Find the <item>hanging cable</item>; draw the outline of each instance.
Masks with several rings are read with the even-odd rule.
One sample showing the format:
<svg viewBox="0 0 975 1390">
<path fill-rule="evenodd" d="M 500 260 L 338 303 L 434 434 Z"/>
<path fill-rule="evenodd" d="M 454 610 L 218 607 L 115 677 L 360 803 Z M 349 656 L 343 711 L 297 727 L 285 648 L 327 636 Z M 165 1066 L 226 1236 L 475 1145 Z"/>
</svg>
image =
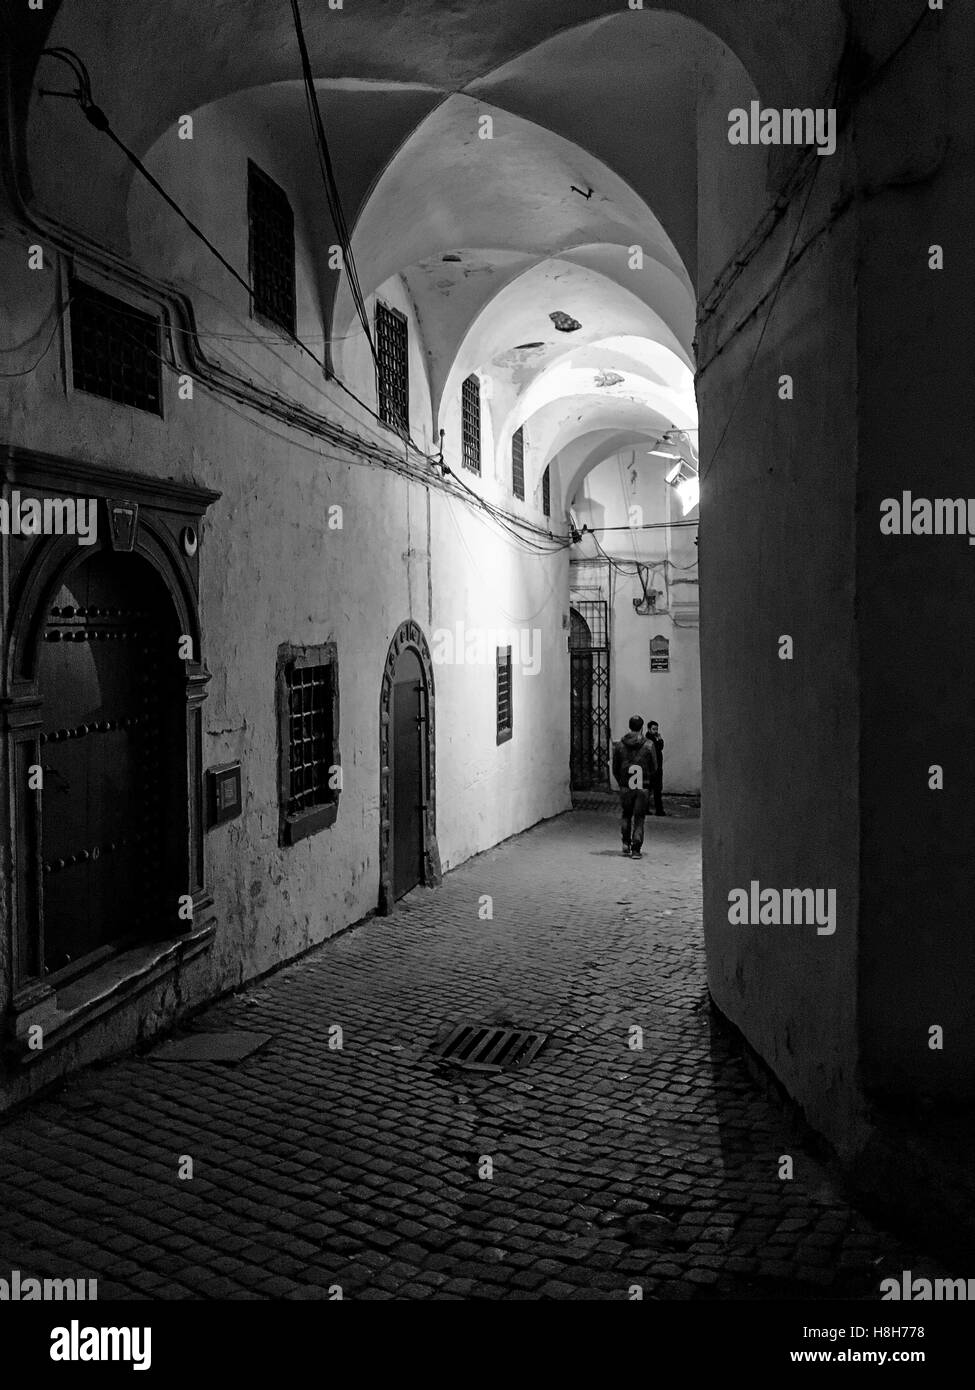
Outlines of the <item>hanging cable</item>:
<svg viewBox="0 0 975 1390">
<path fill-rule="evenodd" d="M 252 295 L 252 287 L 240 274 L 154 177 L 138 157 L 113 130 L 104 111 L 94 103 L 91 92 L 90 78 L 82 61 L 72 50 L 61 48 L 43 49 L 41 56 L 52 56 L 68 64 L 79 80 L 79 90 L 68 94 L 76 99 L 83 113 L 93 127 L 109 137 L 125 157 L 150 184 L 237 281 Z M 333 373 L 329 372 L 324 362 L 295 334 L 288 333 L 288 340 L 311 359 L 324 375 L 382 425 L 386 424 L 374 410 Z M 407 436 L 409 446 L 428 462 L 435 460 Z"/>
<path fill-rule="evenodd" d="M 302 68 L 303 84 L 327 202 L 342 250 L 344 265 L 353 301 L 364 330 L 378 374 L 379 362 L 372 336 L 351 243 L 351 237 L 345 216 L 329 150 L 303 29 L 298 0 L 290 0 Z"/>
<path fill-rule="evenodd" d="M 6 371 L 0 372 L 0 379 L 12 379 L 29 375 L 38 367 L 49 351 L 54 341 L 71 301 L 68 299 L 58 315 L 46 344 L 36 359 L 29 367 L 15 371 Z M 26 342 L 31 342 L 32 338 L 38 336 L 36 331 Z M 12 352 L 17 349 L 4 349 L 4 351 Z"/>
</svg>

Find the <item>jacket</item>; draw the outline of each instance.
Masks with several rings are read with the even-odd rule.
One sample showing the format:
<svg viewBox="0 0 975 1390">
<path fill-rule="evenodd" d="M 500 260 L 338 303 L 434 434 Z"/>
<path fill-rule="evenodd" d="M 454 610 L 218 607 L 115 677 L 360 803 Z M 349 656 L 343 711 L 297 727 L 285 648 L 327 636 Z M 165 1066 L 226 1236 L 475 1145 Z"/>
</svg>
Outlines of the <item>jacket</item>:
<svg viewBox="0 0 975 1390">
<path fill-rule="evenodd" d="M 655 736 L 649 734 L 648 737 L 655 746 L 658 762 L 657 772 L 659 773 L 662 769 L 664 741 L 659 734 Z"/>
<path fill-rule="evenodd" d="M 622 791 L 636 789 L 647 790 L 651 785 L 652 779 L 659 766 L 657 751 L 652 741 L 645 738 L 643 734 L 630 731 L 614 746 L 612 767 L 615 780 Z M 631 769 L 640 768 L 640 779 L 633 778 L 633 786 L 631 787 Z"/>
</svg>

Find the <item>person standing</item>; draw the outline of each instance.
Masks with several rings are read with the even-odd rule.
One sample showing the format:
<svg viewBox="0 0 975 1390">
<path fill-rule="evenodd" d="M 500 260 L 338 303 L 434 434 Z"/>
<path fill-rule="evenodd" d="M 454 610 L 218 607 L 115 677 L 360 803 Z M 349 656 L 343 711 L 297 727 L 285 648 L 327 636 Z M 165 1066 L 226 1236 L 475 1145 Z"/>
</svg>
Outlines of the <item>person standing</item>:
<svg viewBox="0 0 975 1390">
<path fill-rule="evenodd" d="M 653 742 L 643 736 L 643 718 L 634 714 L 629 720 L 629 730 L 613 748 L 613 774 L 620 790 L 622 853 L 628 857 L 641 858 L 644 832 L 644 820 L 649 804 L 649 791 L 657 766 L 657 753 Z"/>
<path fill-rule="evenodd" d="M 647 737 L 654 744 L 657 755 L 657 768 L 651 784 L 651 789 L 654 800 L 654 815 L 659 816 L 666 816 L 667 812 L 663 809 L 662 796 L 663 766 L 663 753 L 664 741 L 659 733 L 659 724 L 655 721 L 647 721 Z"/>
</svg>

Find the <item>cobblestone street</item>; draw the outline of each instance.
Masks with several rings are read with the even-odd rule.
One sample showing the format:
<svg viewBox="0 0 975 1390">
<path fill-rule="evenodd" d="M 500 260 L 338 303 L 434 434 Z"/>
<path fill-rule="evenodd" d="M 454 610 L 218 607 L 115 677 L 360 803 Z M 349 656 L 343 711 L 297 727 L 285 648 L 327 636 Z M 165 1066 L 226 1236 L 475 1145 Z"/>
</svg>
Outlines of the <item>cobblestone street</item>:
<svg viewBox="0 0 975 1390">
<path fill-rule="evenodd" d="M 707 1009 L 700 919 L 699 822 L 690 818 L 650 819 L 642 862 L 620 857 L 615 817 L 604 811 L 576 811 L 534 829 L 449 873 L 439 891 L 415 890 L 393 918 L 369 920 L 254 987 L 195 1016 L 190 1032 L 240 1030 L 273 1035 L 267 1046 L 237 1064 L 162 1061 L 156 1049 L 84 1074 L 0 1127 L 0 1275 L 97 1277 L 99 1298 L 326 1298 L 336 1284 L 345 1298 L 629 1298 L 634 1284 L 652 1299 L 876 1297 L 882 1276 L 935 1268 L 853 1209 L 755 1083 Z M 496 1076 L 458 1071 L 430 1053 L 454 1023 L 504 1022 L 550 1034 L 542 1052 L 524 1068 Z M 779 1179 L 780 1155 L 793 1157 L 794 1180 Z M 182 1154 L 193 1158 L 192 1180 L 178 1177 Z M 493 898 L 493 920 L 478 916 L 484 894 Z M 642 1029 L 642 1051 L 629 1046 L 633 1028 Z"/>
</svg>

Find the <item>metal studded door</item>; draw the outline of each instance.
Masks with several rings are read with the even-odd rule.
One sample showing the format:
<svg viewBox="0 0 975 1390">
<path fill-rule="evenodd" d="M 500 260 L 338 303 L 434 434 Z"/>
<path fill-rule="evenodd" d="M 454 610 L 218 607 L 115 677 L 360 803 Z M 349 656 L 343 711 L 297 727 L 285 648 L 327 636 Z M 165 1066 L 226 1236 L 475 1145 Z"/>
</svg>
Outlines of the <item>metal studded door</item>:
<svg viewBox="0 0 975 1390">
<path fill-rule="evenodd" d="M 392 780 L 393 896 L 397 900 L 423 880 L 423 827 L 424 801 L 423 768 L 426 732 L 425 705 L 422 668 L 414 652 L 406 647 L 397 661 L 392 700 Z"/>
<path fill-rule="evenodd" d="M 185 818 L 185 785 L 181 790 L 180 707 L 178 700 L 178 628 L 165 590 L 151 568 L 139 556 L 102 552 L 74 569 L 52 603 L 44 628 L 38 677 L 43 701 L 41 832 L 42 836 L 45 972 L 52 974 L 102 954 L 131 937 L 147 938 L 175 928 L 179 886 L 175 876 L 179 835 Z"/>
<path fill-rule="evenodd" d="M 579 601 L 572 607 L 569 645 L 571 696 L 570 725 L 570 780 L 573 791 L 609 787 L 609 652 L 605 601 Z"/>
</svg>

